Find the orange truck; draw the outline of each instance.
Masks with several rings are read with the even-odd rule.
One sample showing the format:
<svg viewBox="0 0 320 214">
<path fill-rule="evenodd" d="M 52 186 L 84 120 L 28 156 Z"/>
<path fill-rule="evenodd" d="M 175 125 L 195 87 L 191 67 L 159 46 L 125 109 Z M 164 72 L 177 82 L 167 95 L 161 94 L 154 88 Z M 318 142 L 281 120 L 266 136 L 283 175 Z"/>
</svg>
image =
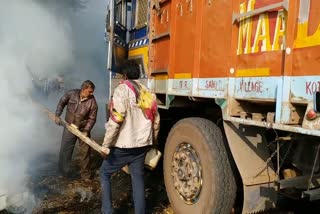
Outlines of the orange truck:
<svg viewBox="0 0 320 214">
<path fill-rule="evenodd" d="M 141 67 L 141 78 L 153 92 L 157 95 L 161 118 L 161 132 L 166 138 L 163 164 L 164 178 L 168 196 L 175 213 L 191 214 L 198 213 L 230 213 L 235 206 L 235 200 L 243 213 L 257 212 L 276 207 L 283 196 L 299 200 L 316 201 L 320 199 L 320 171 L 319 150 L 320 122 L 317 111 L 320 111 L 320 54 L 320 2 L 315 0 L 129 0 L 109 0 L 106 24 L 106 39 L 108 46 L 108 61 L 107 66 L 110 73 L 110 95 L 122 76 L 117 73 L 117 67 L 123 59 L 135 60 Z"/>
</svg>

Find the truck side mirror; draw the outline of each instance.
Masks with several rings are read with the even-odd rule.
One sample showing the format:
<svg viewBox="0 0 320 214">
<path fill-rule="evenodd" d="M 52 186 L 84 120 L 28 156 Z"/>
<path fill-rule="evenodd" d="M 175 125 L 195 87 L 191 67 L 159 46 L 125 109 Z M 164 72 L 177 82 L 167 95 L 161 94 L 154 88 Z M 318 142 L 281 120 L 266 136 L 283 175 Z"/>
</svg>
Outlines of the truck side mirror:
<svg viewBox="0 0 320 214">
<path fill-rule="evenodd" d="M 320 92 L 318 91 L 319 92 L 315 92 L 314 97 L 314 108 L 315 112 L 320 112 Z"/>
</svg>

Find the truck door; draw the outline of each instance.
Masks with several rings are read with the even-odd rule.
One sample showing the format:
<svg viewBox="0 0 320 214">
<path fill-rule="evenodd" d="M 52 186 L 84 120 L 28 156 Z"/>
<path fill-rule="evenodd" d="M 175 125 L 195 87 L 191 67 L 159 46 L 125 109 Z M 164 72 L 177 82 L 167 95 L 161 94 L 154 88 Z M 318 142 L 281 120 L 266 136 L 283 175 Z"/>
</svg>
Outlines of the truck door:
<svg viewBox="0 0 320 214">
<path fill-rule="evenodd" d="M 110 0 L 107 6 L 106 21 L 106 25 L 105 29 L 107 46 L 107 69 L 109 72 L 109 101 L 114 88 L 118 85 L 119 81 L 122 77 L 122 75 L 116 73 L 120 64 L 123 60 L 127 59 L 128 55 L 128 45 L 129 37 L 127 28 L 130 28 L 131 19 L 131 1 L 121 0 Z"/>
<path fill-rule="evenodd" d="M 127 4 L 127 0 L 110 0 L 107 8 L 106 27 L 106 41 L 108 45 L 107 56 L 107 69 L 111 71 L 115 75 L 114 73 L 121 62 L 123 60 L 127 57 L 127 14 L 131 8 Z"/>
</svg>

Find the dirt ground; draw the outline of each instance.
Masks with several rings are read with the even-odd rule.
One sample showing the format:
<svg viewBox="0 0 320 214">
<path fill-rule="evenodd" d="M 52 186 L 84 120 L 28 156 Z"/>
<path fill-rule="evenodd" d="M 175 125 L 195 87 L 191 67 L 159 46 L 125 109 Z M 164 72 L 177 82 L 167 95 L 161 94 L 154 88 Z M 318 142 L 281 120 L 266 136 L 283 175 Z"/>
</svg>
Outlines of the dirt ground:
<svg viewBox="0 0 320 214">
<path fill-rule="evenodd" d="M 40 160 L 47 163 L 41 165 L 43 166 L 31 169 L 32 175 L 28 184 L 30 191 L 34 194 L 37 199 L 37 204 L 32 213 L 35 214 L 57 214 L 96 214 L 100 213 L 101 201 L 101 196 L 99 172 L 98 168 L 95 169 L 95 175 L 93 180 L 89 183 L 84 182 L 77 171 L 78 167 L 77 162 L 75 164 L 75 172 L 73 178 L 65 178 L 58 171 L 56 159 L 55 157 L 40 158 Z M 162 178 L 157 170 L 152 172 L 146 170 L 146 174 L 145 178 L 146 184 L 146 189 L 147 213 L 162 214 L 172 214 L 173 212 L 169 204 Z M 113 204 L 116 213 L 134 213 L 131 191 L 131 185 L 130 176 L 122 171 L 120 171 L 112 176 L 112 182 Z M 0 214 L 10 214 L 10 211 L 0 211 Z M 17 211 L 13 213 L 26 213 L 23 211 Z"/>
<path fill-rule="evenodd" d="M 44 155 L 38 158 L 31 166 L 29 172 L 30 177 L 28 183 L 29 190 L 35 195 L 38 200 L 36 206 L 33 210 L 32 214 L 99 214 L 101 205 L 101 195 L 99 175 L 99 168 L 102 160 L 96 153 L 94 160 L 93 168 L 95 173 L 94 179 L 89 183 L 84 182 L 80 177 L 78 161 L 76 158 L 73 162 L 74 173 L 72 178 L 66 178 L 62 176 L 58 170 L 57 163 L 57 156 Z M 157 167 L 155 171 L 150 171 L 146 170 L 145 180 L 146 184 L 147 213 L 158 214 L 172 214 L 174 213 L 170 206 L 167 196 L 163 180 L 161 163 Z M 116 214 L 134 213 L 132 200 L 130 176 L 122 171 L 120 171 L 112 176 L 113 205 Z M 268 213 L 318 213 L 319 207 L 312 206 L 308 203 L 297 203 L 294 201 L 289 201 L 285 200 L 281 209 L 264 212 Z M 11 214 L 7 211 L 0 211 L 0 214 Z M 26 212 L 20 212 L 21 214 Z"/>
<path fill-rule="evenodd" d="M 58 169 L 58 159 L 57 155 L 49 155 L 45 154 L 35 159 L 30 165 L 28 172 L 29 177 L 27 182 L 29 190 L 36 197 L 37 201 L 36 205 L 33 210 L 32 214 L 96 214 L 100 213 L 101 201 L 101 193 L 100 186 L 99 169 L 103 160 L 97 152 L 92 155 L 93 164 L 92 166 L 94 173 L 94 179 L 89 183 L 84 182 L 80 177 L 79 161 L 77 158 L 77 149 L 75 153 L 73 160 L 73 168 L 74 170 L 72 178 L 66 178 L 62 176 Z M 172 214 L 174 213 L 170 205 L 164 185 L 162 169 L 162 163 L 161 160 L 157 167 L 153 172 L 146 169 L 145 179 L 146 187 L 145 191 L 147 203 L 147 213 L 158 214 Z M 112 181 L 113 205 L 116 214 L 134 213 L 133 206 L 130 176 L 123 171 L 113 174 Z M 312 206 L 308 203 L 298 203 L 293 200 L 283 200 L 282 208 L 267 213 L 318 213 L 320 206 Z M 0 214 L 11 214 L 7 211 L 0 211 Z"/>
<path fill-rule="evenodd" d="M 57 157 L 51 156 L 40 158 L 45 164 L 37 168 L 33 168 L 30 172 L 31 175 L 29 184 L 29 188 L 40 201 L 37 206 L 33 211 L 34 214 L 49 213 L 69 214 L 84 213 L 96 214 L 100 213 L 101 201 L 101 195 L 99 175 L 99 169 L 102 159 L 95 154 L 93 167 L 94 171 L 94 178 L 91 183 L 86 183 L 80 178 L 78 161 L 74 160 L 74 176 L 71 178 L 64 178 L 59 172 L 57 166 Z M 150 171 L 146 170 L 146 177 L 145 175 L 146 187 L 147 213 L 164 214 L 171 214 L 173 212 L 169 204 L 164 185 L 160 166 L 154 171 Z M 132 200 L 130 175 L 120 171 L 112 176 L 113 207 L 115 208 L 115 213 L 134 213 Z"/>
<path fill-rule="evenodd" d="M 72 163 L 74 171 L 71 178 L 66 178 L 62 176 L 58 169 L 58 154 L 53 155 L 43 154 L 29 164 L 28 177 L 26 182 L 30 193 L 34 195 L 36 200 L 36 205 L 33 209 L 32 214 L 40 214 L 44 213 L 49 214 L 91 214 L 100 213 L 101 201 L 101 196 L 99 171 L 102 161 L 101 155 L 96 152 L 92 154 L 94 178 L 91 183 L 86 183 L 81 179 L 79 171 L 80 171 L 77 148 L 76 146 Z M 173 212 L 169 203 L 164 184 L 162 170 L 162 163 L 159 163 L 157 167 L 154 171 L 145 170 L 145 190 L 147 205 L 147 213 L 162 214 L 172 214 Z M 132 198 L 131 180 L 129 175 L 122 171 L 120 171 L 112 176 L 113 207 L 115 208 L 115 213 L 134 213 Z M 95 139 L 97 143 L 102 142 L 101 134 L 99 131 Z M 26 213 L 23 208 L 17 207 L 14 213 Z M 4 210 L 0 214 L 10 214 L 11 212 Z"/>
</svg>

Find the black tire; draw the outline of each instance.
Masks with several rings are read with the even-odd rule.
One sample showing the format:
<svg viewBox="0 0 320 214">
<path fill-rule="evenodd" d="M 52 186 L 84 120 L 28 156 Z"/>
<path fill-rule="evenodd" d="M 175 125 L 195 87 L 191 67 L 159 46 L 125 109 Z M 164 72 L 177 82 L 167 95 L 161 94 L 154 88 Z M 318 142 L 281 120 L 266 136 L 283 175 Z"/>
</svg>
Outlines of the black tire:
<svg viewBox="0 0 320 214">
<path fill-rule="evenodd" d="M 177 122 L 171 130 L 166 142 L 164 154 L 164 177 L 167 193 L 172 207 L 175 213 L 180 214 L 197 214 L 213 213 L 230 214 L 233 207 L 236 195 L 236 185 L 235 180 L 228 157 L 222 134 L 220 128 L 212 122 L 206 119 L 198 118 L 187 118 Z M 186 200 L 184 191 L 180 185 L 176 189 L 174 185 L 180 184 L 180 181 L 185 181 L 185 177 L 180 180 L 180 175 L 186 173 L 177 173 L 175 162 L 177 162 L 177 157 L 184 157 L 179 154 L 184 151 L 181 147 L 186 148 L 184 145 L 188 145 L 187 148 L 195 151 L 199 161 L 198 164 L 202 167 L 197 169 L 201 169 L 201 177 L 202 183 L 199 195 L 191 202 Z M 189 150 L 185 153 L 190 155 Z M 178 177 L 178 182 L 176 182 Z"/>
</svg>

